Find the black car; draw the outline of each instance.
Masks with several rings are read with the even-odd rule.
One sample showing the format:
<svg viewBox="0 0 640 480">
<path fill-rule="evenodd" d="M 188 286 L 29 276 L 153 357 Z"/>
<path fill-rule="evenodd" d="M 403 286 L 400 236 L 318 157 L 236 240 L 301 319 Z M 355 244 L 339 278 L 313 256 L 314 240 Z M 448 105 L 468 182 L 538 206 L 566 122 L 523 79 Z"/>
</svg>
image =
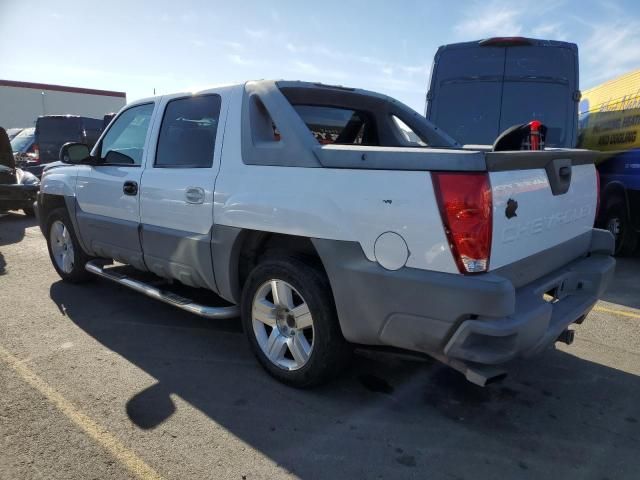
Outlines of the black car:
<svg viewBox="0 0 640 480">
<path fill-rule="evenodd" d="M 31 145 L 27 148 L 29 134 L 20 133 L 12 142 L 12 146 L 18 166 L 39 177 L 42 173 L 44 165 L 58 160 L 60 148 L 67 142 L 77 142 L 87 144 L 90 148 L 97 142 L 102 130 L 103 120 L 86 117 L 67 115 L 49 115 L 37 118 L 35 129 L 31 129 L 32 137 Z M 17 145 L 17 140 L 22 137 L 24 144 Z"/>
<path fill-rule="evenodd" d="M 16 210 L 21 209 L 28 215 L 34 215 L 34 210 L 33 206 L 36 199 L 39 188 L 39 182 L 36 176 L 19 168 L 15 168 L 15 161 L 8 136 L 5 130 L 0 127 L 0 214 L 9 210 Z"/>
<path fill-rule="evenodd" d="M 12 138 L 10 136 L 10 142 L 14 157 L 15 157 L 16 165 L 22 168 L 32 164 L 39 164 L 39 154 L 35 140 L 35 127 L 22 129 L 17 135 Z"/>
</svg>

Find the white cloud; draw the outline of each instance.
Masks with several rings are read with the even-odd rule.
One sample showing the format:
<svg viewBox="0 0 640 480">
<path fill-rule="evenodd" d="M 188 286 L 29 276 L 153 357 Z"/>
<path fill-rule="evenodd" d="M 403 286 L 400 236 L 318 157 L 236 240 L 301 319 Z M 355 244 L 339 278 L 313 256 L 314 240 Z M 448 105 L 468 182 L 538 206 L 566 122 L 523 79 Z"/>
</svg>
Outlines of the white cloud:
<svg viewBox="0 0 640 480">
<path fill-rule="evenodd" d="M 567 40 L 567 32 L 561 23 L 551 23 L 547 24 L 541 24 L 536 26 L 531 29 L 531 35 L 536 38 L 552 40 L 558 40 L 563 41 Z"/>
<path fill-rule="evenodd" d="M 322 81 L 325 79 L 333 81 L 340 80 L 345 80 L 349 78 L 347 74 L 339 70 L 322 67 L 308 61 L 294 60 L 290 65 L 288 69 L 292 73 L 304 76 L 309 79 Z"/>
<path fill-rule="evenodd" d="M 291 42 L 287 42 L 285 46 L 285 47 L 289 52 L 294 53 L 300 53 L 306 51 L 306 47 L 304 46 L 295 45 Z"/>
<path fill-rule="evenodd" d="M 294 67 L 300 72 L 302 73 L 309 74 L 318 74 L 322 71 L 321 70 L 313 64 L 308 62 L 304 62 L 298 60 L 293 62 Z"/>
<path fill-rule="evenodd" d="M 194 12 L 187 12 L 180 15 L 180 20 L 184 23 L 189 23 L 193 22 L 196 18 L 196 16 Z"/>
<path fill-rule="evenodd" d="M 415 75 L 425 76 L 427 74 L 429 67 L 428 65 L 401 65 L 399 68 L 404 74 L 412 76 Z"/>
<path fill-rule="evenodd" d="M 245 28 L 244 31 L 246 35 L 254 39 L 262 39 L 266 37 L 267 35 L 267 31 L 265 30 L 259 30 L 255 29 Z"/>
<path fill-rule="evenodd" d="M 580 44 L 581 59 L 585 65 L 585 74 L 581 80 L 581 88 L 586 89 L 600 82 L 617 76 L 638 67 L 640 63 L 640 22 L 628 20 L 624 22 L 610 22 L 588 25 L 589 32 L 585 41 Z"/>
<path fill-rule="evenodd" d="M 230 54 L 226 56 L 231 62 L 237 65 L 242 66 L 252 66 L 256 65 L 256 62 L 252 60 L 237 54 Z"/>
<path fill-rule="evenodd" d="M 475 7 L 471 7 L 466 13 L 463 20 L 454 25 L 454 32 L 459 36 L 465 39 L 470 40 L 502 35 L 520 35 L 524 29 L 521 23 L 522 10 L 508 2 L 495 1 L 490 3 L 484 3 Z"/>
<path fill-rule="evenodd" d="M 237 51 L 244 50 L 244 46 L 241 43 L 233 41 L 221 41 L 220 43 L 224 46 L 228 48 L 230 48 Z"/>
</svg>

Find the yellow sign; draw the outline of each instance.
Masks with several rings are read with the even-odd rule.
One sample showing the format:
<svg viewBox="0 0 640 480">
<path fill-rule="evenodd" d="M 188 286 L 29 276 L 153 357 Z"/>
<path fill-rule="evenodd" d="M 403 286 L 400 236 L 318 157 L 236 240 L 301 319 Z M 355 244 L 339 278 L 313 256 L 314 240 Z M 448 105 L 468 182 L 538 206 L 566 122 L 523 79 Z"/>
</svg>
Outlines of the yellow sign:
<svg viewBox="0 0 640 480">
<path fill-rule="evenodd" d="M 579 130 L 578 147 L 602 151 L 609 153 L 602 158 L 608 158 L 612 154 L 640 147 L 640 70 L 636 70 L 583 92 L 579 110 Z"/>
</svg>

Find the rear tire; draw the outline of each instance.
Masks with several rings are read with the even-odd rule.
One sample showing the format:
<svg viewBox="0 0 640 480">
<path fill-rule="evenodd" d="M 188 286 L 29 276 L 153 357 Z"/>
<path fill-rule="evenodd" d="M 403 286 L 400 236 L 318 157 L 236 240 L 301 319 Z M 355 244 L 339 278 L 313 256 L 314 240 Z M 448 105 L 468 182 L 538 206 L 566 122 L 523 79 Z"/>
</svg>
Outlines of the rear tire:
<svg viewBox="0 0 640 480">
<path fill-rule="evenodd" d="M 351 348 L 342 335 L 330 286 L 327 277 L 319 267 L 298 258 L 284 257 L 272 257 L 264 260 L 251 272 L 243 288 L 241 307 L 243 327 L 253 353 L 265 370 L 281 382 L 297 388 L 305 388 L 317 385 L 335 377 L 348 364 Z"/>
<path fill-rule="evenodd" d="M 51 212 L 47 218 L 46 225 L 46 235 L 49 254 L 52 263 L 57 273 L 64 281 L 72 283 L 78 283 L 85 282 L 93 278 L 91 274 L 85 270 L 85 264 L 93 258 L 85 254 L 78 241 L 71 220 L 65 208 L 57 208 Z"/>
<path fill-rule="evenodd" d="M 614 235 L 615 241 L 615 256 L 627 256 L 634 253 L 638 245 L 638 234 L 633 229 L 628 217 L 626 208 L 623 203 L 616 203 L 608 208 L 605 215 L 604 223 L 604 227 L 610 231 Z"/>
</svg>

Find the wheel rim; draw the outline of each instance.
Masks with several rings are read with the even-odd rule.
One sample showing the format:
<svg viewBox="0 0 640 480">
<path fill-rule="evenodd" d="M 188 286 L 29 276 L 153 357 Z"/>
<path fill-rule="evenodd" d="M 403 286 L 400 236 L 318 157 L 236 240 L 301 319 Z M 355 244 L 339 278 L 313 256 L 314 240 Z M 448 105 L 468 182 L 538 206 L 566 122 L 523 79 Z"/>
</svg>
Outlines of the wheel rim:
<svg viewBox="0 0 640 480">
<path fill-rule="evenodd" d="M 620 234 L 622 227 L 622 223 L 620 219 L 616 217 L 612 217 L 614 218 L 610 218 L 607 225 L 607 229 L 613 234 L 616 239 L 620 236 Z"/>
<path fill-rule="evenodd" d="M 57 220 L 52 223 L 50 234 L 50 243 L 53 257 L 56 264 L 61 271 L 68 274 L 72 272 L 74 267 L 74 249 L 73 244 L 69 230 L 62 221 Z"/>
<path fill-rule="evenodd" d="M 286 370 L 296 370 L 304 366 L 308 361 L 312 353 L 314 341 L 314 333 L 313 320 L 308 305 L 301 295 L 287 282 L 277 279 L 273 279 L 262 284 L 255 294 L 252 305 L 252 321 L 254 333 L 259 346 L 267 358 L 275 365 Z"/>
</svg>

